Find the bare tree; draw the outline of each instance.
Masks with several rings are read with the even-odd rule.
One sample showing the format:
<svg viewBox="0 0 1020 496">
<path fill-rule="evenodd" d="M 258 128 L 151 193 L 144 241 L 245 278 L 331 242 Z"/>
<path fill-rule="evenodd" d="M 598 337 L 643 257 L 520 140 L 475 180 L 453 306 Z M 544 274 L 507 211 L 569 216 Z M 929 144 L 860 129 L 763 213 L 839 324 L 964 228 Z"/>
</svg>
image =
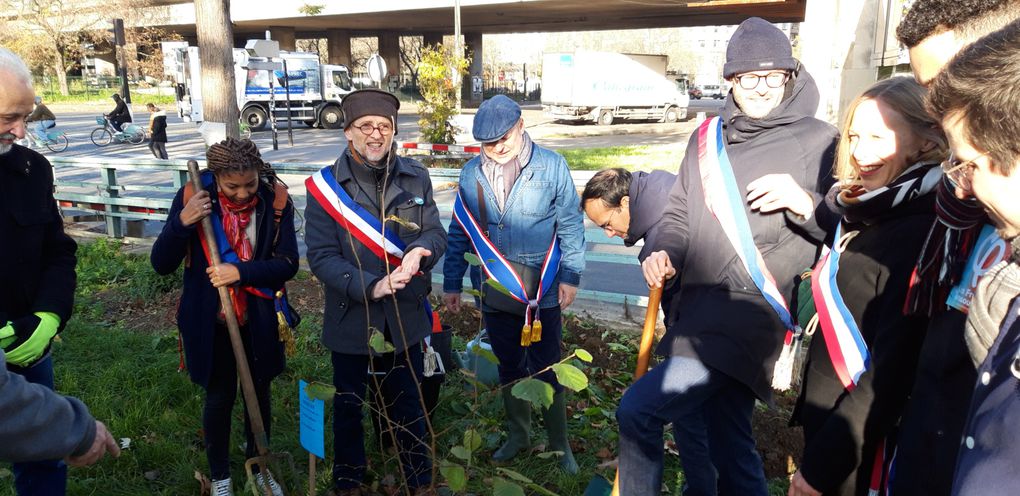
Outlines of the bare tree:
<svg viewBox="0 0 1020 496">
<path fill-rule="evenodd" d="M 405 36 L 399 38 L 399 56 L 402 63 L 411 75 L 412 84 L 416 89 L 418 86 L 418 65 L 421 61 L 423 56 L 424 40 L 423 36 Z"/>
<path fill-rule="evenodd" d="M 225 123 L 227 137 L 239 138 L 239 110 L 236 103 L 235 84 L 233 61 L 233 32 L 230 17 L 229 0 L 195 0 L 196 24 L 199 43 L 199 51 L 202 62 L 202 84 L 204 120 L 208 122 Z"/>
</svg>

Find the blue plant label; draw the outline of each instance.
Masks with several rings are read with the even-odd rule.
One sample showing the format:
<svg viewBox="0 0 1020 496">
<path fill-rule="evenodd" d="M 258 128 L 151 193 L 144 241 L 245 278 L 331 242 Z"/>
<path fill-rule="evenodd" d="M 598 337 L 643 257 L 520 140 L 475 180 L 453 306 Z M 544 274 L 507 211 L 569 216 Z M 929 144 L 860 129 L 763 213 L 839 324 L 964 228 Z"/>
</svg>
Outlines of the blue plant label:
<svg viewBox="0 0 1020 496">
<path fill-rule="evenodd" d="M 306 394 L 307 381 L 299 380 L 300 442 L 303 448 L 320 458 L 325 459 L 324 444 L 324 401 L 312 398 Z"/>
</svg>

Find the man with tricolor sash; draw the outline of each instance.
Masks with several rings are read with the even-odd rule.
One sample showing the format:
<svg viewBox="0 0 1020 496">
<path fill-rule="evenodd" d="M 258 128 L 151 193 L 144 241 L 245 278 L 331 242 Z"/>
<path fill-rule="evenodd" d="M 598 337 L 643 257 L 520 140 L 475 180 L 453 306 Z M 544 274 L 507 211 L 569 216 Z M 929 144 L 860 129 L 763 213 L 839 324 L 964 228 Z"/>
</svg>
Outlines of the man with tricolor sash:
<svg viewBox="0 0 1020 496">
<path fill-rule="evenodd" d="M 335 163 L 307 179 L 308 200 L 305 212 L 307 255 L 311 270 L 324 285 L 325 299 L 322 343 L 331 350 L 337 396 L 334 402 L 334 447 L 333 483 L 335 495 L 362 496 L 366 469 L 362 409 L 369 380 L 376 381 L 382 397 L 375 404 L 387 405 L 388 421 L 393 422 L 399 455 L 408 490 L 414 495 L 431 494 L 431 467 L 424 412 L 417 383 L 423 375 L 424 340 L 431 332 L 432 313 L 427 297 L 431 290 L 430 270 L 446 249 L 446 234 L 440 222 L 427 169 L 415 160 L 397 156 L 393 141 L 399 102 L 392 94 L 378 90 L 359 90 L 345 97 L 342 103 L 348 145 Z"/>
<path fill-rule="evenodd" d="M 532 375 L 554 386 L 552 405 L 542 411 L 549 441 L 547 450 L 561 452 L 560 467 L 569 474 L 578 472 L 567 437 L 566 406 L 563 388 L 548 367 L 560 360 L 561 311 L 573 302 L 584 266 L 584 229 L 578 196 L 564 157 L 533 143 L 524 126 L 519 105 L 501 94 L 482 103 L 474 119 L 472 134 L 482 145 L 482 154 L 466 163 L 461 173 L 453 218 L 449 230 L 449 247 L 444 264 L 444 303 L 454 314 L 460 311 L 462 283 L 468 264 L 464 257 L 468 251 L 476 255 L 487 282 L 482 284 L 481 313 L 498 363 L 500 383 L 505 386 Z M 513 396 L 509 386 L 501 388 L 508 427 L 508 441 L 492 455 L 496 461 L 507 461 L 530 446 L 531 403 Z"/>
<path fill-rule="evenodd" d="M 813 223 L 825 230 L 833 217 L 823 213 L 823 193 L 828 189 L 837 130 L 813 117 L 820 99 L 813 79 L 792 55 L 789 39 L 778 28 L 759 18 L 749 18 L 738 27 L 728 44 L 724 75 L 733 86 L 718 117 L 706 121 L 692 134 L 651 253 L 641 265 L 648 285 L 679 285 L 665 333 L 656 351 L 667 358 L 627 390 L 616 413 L 620 431 L 619 486 L 622 496 L 658 495 L 661 491 L 663 427 L 671 421 L 678 436 L 698 426 L 678 425 L 703 412 L 709 456 L 718 473 L 718 485 L 689 494 L 767 495 L 761 458 L 756 451 L 750 423 L 756 399 L 771 403 L 771 387 L 789 386 L 791 351 L 800 332 L 791 314 L 796 279 L 804 268 L 811 266 L 821 241 L 811 237 L 804 224 Z"/>
</svg>

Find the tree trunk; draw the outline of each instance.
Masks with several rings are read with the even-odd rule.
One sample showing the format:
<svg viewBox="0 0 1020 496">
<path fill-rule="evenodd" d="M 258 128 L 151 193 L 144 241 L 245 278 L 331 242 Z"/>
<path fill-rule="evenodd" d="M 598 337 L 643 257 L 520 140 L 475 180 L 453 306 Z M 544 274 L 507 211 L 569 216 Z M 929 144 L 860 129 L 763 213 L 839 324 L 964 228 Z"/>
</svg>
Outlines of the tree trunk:
<svg viewBox="0 0 1020 496">
<path fill-rule="evenodd" d="M 195 0 L 196 25 L 201 63 L 203 120 L 212 123 L 225 123 L 226 136 L 239 138 L 239 113 L 235 85 L 233 50 L 233 31 L 229 13 L 229 0 Z"/>
<path fill-rule="evenodd" d="M 61 95 L 68 96 L 69 92 L 65 65 L 61 54 L 58 49 L 55 53 L 53 59 L 53 66 L 58 82 Z"/>
</svg>

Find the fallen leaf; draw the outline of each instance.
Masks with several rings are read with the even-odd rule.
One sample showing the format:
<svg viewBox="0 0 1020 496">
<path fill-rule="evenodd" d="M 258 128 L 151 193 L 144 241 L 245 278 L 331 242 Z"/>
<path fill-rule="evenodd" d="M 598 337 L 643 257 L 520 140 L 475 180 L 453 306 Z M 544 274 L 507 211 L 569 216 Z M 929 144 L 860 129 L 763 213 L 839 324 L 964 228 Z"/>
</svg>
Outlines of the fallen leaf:
<svg viewBox="0 0 1020 496">
<path fill-rule="evenodd" d="M 211 494 L 211 483 L 210 479 L 205 476 L 202 472 L 196 470 L 194 473 L 194 478 L 199 482 L 200 486 L 200 490 L 199 495 L 204 496 Z"/>
</svg>

